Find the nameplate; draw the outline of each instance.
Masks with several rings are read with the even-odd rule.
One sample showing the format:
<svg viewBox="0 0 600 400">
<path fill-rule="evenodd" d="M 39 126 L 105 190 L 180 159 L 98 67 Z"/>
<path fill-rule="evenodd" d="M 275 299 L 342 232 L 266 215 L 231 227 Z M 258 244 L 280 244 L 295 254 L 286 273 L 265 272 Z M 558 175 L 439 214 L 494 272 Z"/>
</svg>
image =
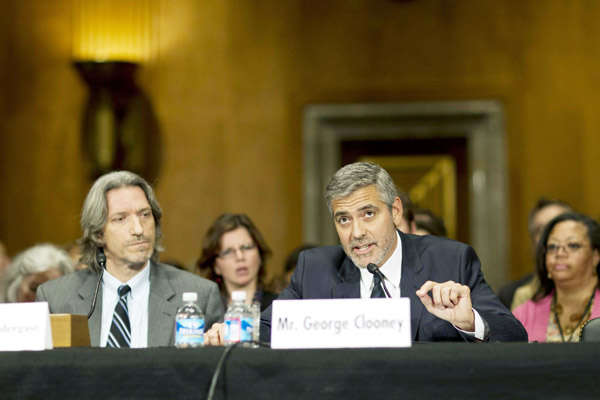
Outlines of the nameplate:
<svg viewBox="0 0 600 400">
<path fill-rule="evenodd" d="M 272 310 L 271 345 L 272 349 L 342 348 L 406 347 L 411 347 L 410 306 L 410 300 L 406 298 L 386 299 L 339 299 L 317 300 L 277 300 L 273 302 Z"/>
<path fill-rule="evenodd" d="M 49 314 L 48 302 L 32 302 L 30 303 L 12 303 L 0 304 L 0 351 L 43 350 L 53 348 Z"/>
</svg>

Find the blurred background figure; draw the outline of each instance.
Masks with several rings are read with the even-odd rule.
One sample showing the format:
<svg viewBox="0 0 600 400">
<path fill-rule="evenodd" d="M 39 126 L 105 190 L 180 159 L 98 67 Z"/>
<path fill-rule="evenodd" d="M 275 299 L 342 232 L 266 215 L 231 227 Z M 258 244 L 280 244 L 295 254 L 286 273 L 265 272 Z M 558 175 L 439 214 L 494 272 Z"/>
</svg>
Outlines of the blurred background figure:
<svg viewBox="0 0 600 400">
<path fill-rule="evenodd" d="M 261 311 L 268 307 L 277 295 L 265 289 L 265 266 L 267 258 L 271 255 L 271 251 L 263 237 L 248 216 L 244 214 L 223 214 L 215 220 L 206 233 L 202 247 L 202 253 L 197 263 L 198 271 L 200 275 L 216 282 L 220 286 L 223 303 L 226 309 L 232 292 L 241 290 L 246 291 L 246 302 L 256 301 L 260 303 Z"/>
<path fill-rule="evenodd" d="M 74 266 L 67 252 L 51 244 L 41 244 L 30 248 L 17 255 L 6 272 L 5 281 L 5 302 L 9 303 L 20 302 L 34 302 L 35 298 L 37 287 L 43 283 L 51 279 L 57 278 L 63 275 L 74 272 Z"/>
<path fill-rule="evenodd" d="M 447 231 L 443 219 L 435 214 L 431 211 L 426 209 L 418 209 L 414 211 L 414 220 L 416 227 L 415 234 L 420 235 L 431 235 L 440 236 L 444 237 L 447 236 Z"/>
<path fill-rule="evenodd" d="M 573 212 L 571 206 L 564 202 L 559 200 L 541 197 L 530 212 L 528 218 L 528 230 L 531 242 L 531 249 L 534 259 L 536 255 L 536 250 L 541 234 L 548 223 L 557 216 L 567 212 Z M 509 283 L 500 289 L 498 296 L 505 306 L 513 310 L 520 305 L 524 303 L 532 297 L 539 287 L 539 282 L 534 271 L 519 279 Z"/>
<path fill-rule="evenodd" d="M 417 227 L 414 218 L 414 206 L 408 195 L 403 191 L 397 188 L 398 195 L 401 200 L 403 209 L 403 213 L 400 224 L 395 227 L 404 233 L 415 234 Z"/>
<path fill-rule="evenodd" d="M 578 213 L 562 214 L 550 221 L 541 235 L 536 252 L 536 274 L 540 283 L 537 290 L 532 298 L 514 310 L 514 314 L 528 331 L 529 341 L 548 342 L 571 342 L 579 341 L 579 331 L 588 319 L 600 317 L 600 293 L 598 287 L 598 266 L 600 262 L 600 226 L 589 217 Z"/>
<path fill-rule="evenodd" d="M 291 252 L 286 259 L 284 266 L 284 270 L 282 274 L 278 277 L 274 279 L 271 285 L 272 292 L 279 293 L 288 286 L 291 276 L 294 271 L 296 267 L 299 255 L 302 251 L 310 249 L 316 247 L 316 245 L 306 244 L 298 247 Z"/>
<path fill-rule="evenodd" d="M 63 247 L 68 254 L 75 269 L 75 270 L 79 270 L 88 267 L 80 261 L 82 256 L 80 247 L 76 241 L 73 241 Z"/>
</svg>

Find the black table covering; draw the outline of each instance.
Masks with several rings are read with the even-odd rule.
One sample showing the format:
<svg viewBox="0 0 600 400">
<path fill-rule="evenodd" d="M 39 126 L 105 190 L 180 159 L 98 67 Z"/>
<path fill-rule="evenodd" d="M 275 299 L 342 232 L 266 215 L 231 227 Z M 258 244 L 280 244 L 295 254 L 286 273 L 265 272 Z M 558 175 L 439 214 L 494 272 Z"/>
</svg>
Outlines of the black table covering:
<svg viewBox="0 0 600 400">
<path fill-rule="evenodd" d="M 548 399 L 600 398 L 600 343 L 548 344 L 503 343 L 475 344 L 460 343 L 428 344 L 415 343 L 412 348 L 400 349 L 284 350 L 233 348 L 226 359 L 215 395 L 215 399 L 458 399 Z M 39 399 L 205 399 L 216 366 L 225 348 L 207 347 L 200 349 L 179 349 L 171 348 L 137 349 L 74 348 L 35 352 L 0 352 L 0 399 L 24 398 Z"/>
</svg>

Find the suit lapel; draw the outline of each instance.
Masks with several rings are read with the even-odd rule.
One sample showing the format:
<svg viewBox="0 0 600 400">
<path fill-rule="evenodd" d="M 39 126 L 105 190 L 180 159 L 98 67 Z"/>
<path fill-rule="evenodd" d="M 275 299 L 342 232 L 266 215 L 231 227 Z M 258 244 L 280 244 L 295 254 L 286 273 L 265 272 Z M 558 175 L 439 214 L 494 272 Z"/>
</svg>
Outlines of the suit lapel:
<svg viewBox="0 0 600 400">
<path fill-rule="evenodd" d="M 358 269 L 348 257 L 345 257 L 343 262 L 336 276 L 340 279 L 341 283 L 332 288 L 332 298 L 360 298 L 360 273 Z"/>
<path fill-rule="evenodd" d="M 425 308 L 418 297 L 415 292 L 420 288 L 425 281 L 424 277 L 420 276 L 424 269 L 414 243 L 410 236 L 399 232 L 401 238 L 402 248 L 402 260 L 401 283 L 401 296 L 410 298 L 411 318 L 411 326 L 412 340 L 417 340 L 418 330 L 422 314 Z M 332 288 L 332 298 L 360 298 L 360 273 L 358 269 L 350 259 L 346 256 L 337 274 L 340 283 Z"/>
<path fill-rule="evenodd" d="M 402 247 L 402 263 L 401 280 L 400 284 L 401 288 L 401 296 L 410 298 L 411 316 L 411 322 L 412 340 L 417 340 L 418 329 L 423 311 L 425 309 L 421 301 L 415 292 L 421 287 L 424 282 L 423 278 L 419 276 L 423 269 L 417 250 L 411 237 L 400 232 Z"/>
<path fill-rule="evenodd" d="M 75 314 L 87 315 L 91 307 L 97 281 L 98 275 L 90 272 L 77 293 L 79 300 Z M 92 346 L 99 346 L 100 342 L 100 338 L 102 314 L 102 285 L 100 285 L 94 311 L 88 320 L 88 326 L 90 333 L 90 338 Z"/>
<path fill-rule="evenodd" d="M 150 284 L 150 293 L 148 307 L 148 346 L 153 347 L 166 346 L 173 343 L 174 327 L 175 316 L 177 311 L 177 304 L 172 301 L 176 294 L 168 279 L 164 270 L 158 265 L 151 263 Z"/>
</svg>

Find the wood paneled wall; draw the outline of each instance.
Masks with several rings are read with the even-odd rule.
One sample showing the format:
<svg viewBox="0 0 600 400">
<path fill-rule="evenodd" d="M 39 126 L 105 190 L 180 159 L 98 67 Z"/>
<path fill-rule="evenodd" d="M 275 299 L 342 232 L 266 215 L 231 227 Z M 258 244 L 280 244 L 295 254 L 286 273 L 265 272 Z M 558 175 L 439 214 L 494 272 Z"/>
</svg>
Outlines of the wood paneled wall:
<svg viewBox="0 0 600 400">
<path fill-rule="evenodd" d="M 500 99 L 505 106 L 508 156 L 512 277 L 518 276 L 532 268 L 526 227 L 527 212 L 540 195 L 562 198 L 593 217 L 600 217 L 600 176 L 595 172 L 600 154 L 600 2 L 590 0 L 552 1 L 415 0 L 411 1 L 372 0 L 278 1 L 255 0 L 158 0 L 155 51 L 140 73 L 140 82 L 154 102 L 164 137 L 164 158 L 156 189 L 164 211 L 165 258 L 177 258 L 190 267 L 197 258 L 203 234 L 214 218 L 224 212 L 244 212 L 250 215 L 275 251 L 271 269 L 278 272 L 286 254 L 301 242 L 301 144 L 303 107 L 308 103 L 385 102 L 458 99 Z M 0 4 L 4 20 L 0 33 L 2 91 L 0 117 L 0 236 L 13 254 L 40 241 L 64 243 L 79 236 L 78 217 L 82 201 L 89 187 L 80 150 L 79 127 L 86 89 L 71 65 L 71 0 L 11 0 Z"/>
</svg>

